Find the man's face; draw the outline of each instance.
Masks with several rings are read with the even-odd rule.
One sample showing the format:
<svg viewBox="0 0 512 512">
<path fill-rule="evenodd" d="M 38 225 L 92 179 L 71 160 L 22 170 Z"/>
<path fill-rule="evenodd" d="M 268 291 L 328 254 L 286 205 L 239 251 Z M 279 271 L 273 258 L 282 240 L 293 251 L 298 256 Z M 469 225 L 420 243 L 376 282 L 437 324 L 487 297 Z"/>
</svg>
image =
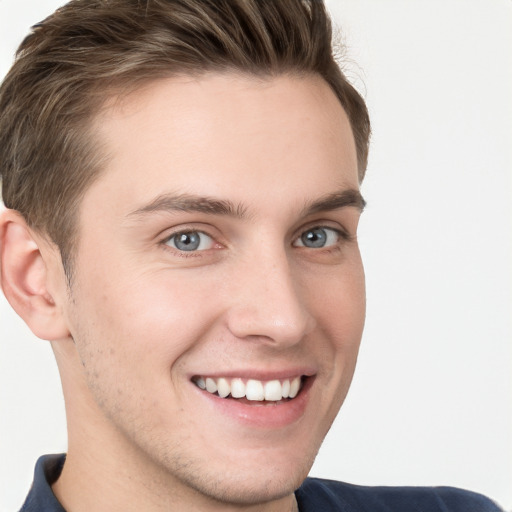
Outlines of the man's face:
<svg viewBox="0 0 512 512">
<path fill-rule="evenodd" d="M 227 75 L 161 80 L 110 106 L 95 123 L 110 156 L 105 172 L 86 193 L 80 211 L 79 244 L 71 296 L 63 311 L 74 341 L 69 365 L 73 370 L 73 389 L 69 453 L 87 439 L 88 456 L 100 465 L 102 460 L 116 460 L 127 474 L 132 470 L 148 488 L 157 482 L 222 500 L 239 503 L 272 499 L 292 492 L 307 474 L 322 441 L 346 395 L 353 373 L 364 322 L 364 277 L 356 236 L 360 208 L 355 147 L 347 116 L 326 83 L 317 77 L 296 78 L 283 76 L 266 80 Z"/>
</svg>

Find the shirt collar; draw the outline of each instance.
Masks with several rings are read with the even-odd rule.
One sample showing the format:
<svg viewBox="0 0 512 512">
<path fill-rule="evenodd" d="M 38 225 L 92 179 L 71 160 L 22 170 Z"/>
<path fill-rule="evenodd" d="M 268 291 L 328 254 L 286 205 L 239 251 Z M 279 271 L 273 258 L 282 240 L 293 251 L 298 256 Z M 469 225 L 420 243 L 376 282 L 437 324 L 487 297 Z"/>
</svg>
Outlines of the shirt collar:
<svg viewBox="0 0 512 512">
<path fill-rule="evenodd" d="M 52 491 L 51 486 L 59 477 L 65 461 L 65 454 L 57 455 L 46 455 L 39 458 L 36 464 L 33 483 L 25 502 L 20 511 L 21 512 L 65 512 L 64 508 L 60 504 Z"/>
</svg>

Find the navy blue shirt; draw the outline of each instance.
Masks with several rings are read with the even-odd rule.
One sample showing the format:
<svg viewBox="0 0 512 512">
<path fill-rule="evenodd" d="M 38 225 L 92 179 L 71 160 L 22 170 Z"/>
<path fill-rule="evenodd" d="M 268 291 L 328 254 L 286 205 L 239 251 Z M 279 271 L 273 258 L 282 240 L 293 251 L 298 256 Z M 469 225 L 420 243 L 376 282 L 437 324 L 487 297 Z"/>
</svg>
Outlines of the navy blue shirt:
<svg viewBox="0 0 512 512">
<path fill-rule="evenodd" d="M 307 478 L 300 488 L 295 492 L 300 512 L 497 512 L 501 512 L 500 508 L 487 498 L 478 494 L 450 487 L 374 487 L 360 486 L 334 481 L 311 478 Z M 20 512 L 66 512 L 59 503 L 51 489 L 51 485 L 58 479 L 65 461 L 65 455 L 48 455 L 40 458 L 36 465 L 33 485 Z"/>
</svg>

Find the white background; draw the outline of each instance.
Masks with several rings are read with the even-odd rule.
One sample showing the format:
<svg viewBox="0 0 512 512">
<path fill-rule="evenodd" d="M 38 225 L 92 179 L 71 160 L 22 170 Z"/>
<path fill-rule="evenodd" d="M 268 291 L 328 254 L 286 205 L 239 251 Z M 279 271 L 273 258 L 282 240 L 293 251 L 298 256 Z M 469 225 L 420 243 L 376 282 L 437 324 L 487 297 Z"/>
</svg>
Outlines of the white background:
<svg viewBox="0 0 512 512">
<path fill-rule="evenodd" d="M 512 511 L 512 269 L 512 0 L 331 0 L 329 4 L 347 43 L 348 73 L 368 100 L 373 124 L 373 139 L 369 169 L 362 191 L 369 203 L 362 222 L 360 238 L 367 271 L 368 318 L 353 388 L 314 465 L 313 475 L 365 484 L 406 485 L 454 485 L 484 492 Z M 34 463 L 39 454 L 66 451 L 64 410 L 57 371 L 48 343 L 36 340 L 1 298 L 0 307 L 0 512 L 17 511 L 30 485 Z M 30 26 L 62 3 L 57 0 L 0 0 L 0 76 L 8 70 L 14 50 Z"/>
</svg>

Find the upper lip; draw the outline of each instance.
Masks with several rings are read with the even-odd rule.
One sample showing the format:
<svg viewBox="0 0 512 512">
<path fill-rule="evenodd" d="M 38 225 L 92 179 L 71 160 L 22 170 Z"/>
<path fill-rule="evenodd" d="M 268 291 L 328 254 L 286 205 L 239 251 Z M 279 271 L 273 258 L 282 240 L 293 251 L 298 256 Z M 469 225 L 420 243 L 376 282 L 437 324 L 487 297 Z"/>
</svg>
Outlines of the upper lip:
<svg viewBox="0 0 512 512">
<path fill-rule="evenodd" d="M 275 370 L 253 369 L 233 369 L 222 371 L 201 371 L 190 374 L 190 379 L 200 376 L 203 377 L 209 377 L 214 379 L 219 378 L 235 378 L 250 379 L 266 381 L 292 379 L 296 377 L 306 376 L 309 377 L 315 375 L 317 372 L 313 367 L 298 367 Z"/>
</svg>

